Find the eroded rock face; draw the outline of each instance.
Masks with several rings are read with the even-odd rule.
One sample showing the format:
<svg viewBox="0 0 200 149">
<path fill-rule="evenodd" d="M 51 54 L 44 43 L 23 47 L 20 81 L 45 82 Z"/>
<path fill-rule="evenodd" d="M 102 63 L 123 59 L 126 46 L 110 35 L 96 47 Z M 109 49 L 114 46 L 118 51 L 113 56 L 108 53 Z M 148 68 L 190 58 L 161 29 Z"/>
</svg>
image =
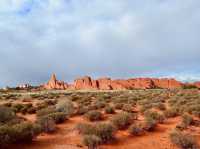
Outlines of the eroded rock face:
<svg viewBox="0 0 200 149">
<path fill-rule="evenodd" d="M 153 80 L 155 87 L 156 85 L 156 88 L 171 89 L 179 88 L 183 87 L 183 83 L 180 82 L 174 79 L 169 79 L 166 78 L 162 79 L 152 79 L 152 82 Z"/>
<path fill-rule="evenodd" d="M 194 82 L 194 85 L 198 88 L 200 89 L 200 82 Z"/>
<path fill-rule="evenodd" d="M 56 78 L 56 76 L 57 75 L 53 74 L 47 84 L 44 85 L 44 88 L 47 89 L 67 89 L 69 87 L 68 84 L 63 81 L 58 81 Z"/>
<path fill-rule="evenodd" d="M 95 80 L 94 81 L 91 77 L 87 76 L 77 79 L 74 82 L 74 84 L 70 84 L 65 83 L 62 81 L 58 81 L 56 78 L 55 73 L 51 78 L 48 83 L 44 85 L 44 88 L 49 89 L 74 89 L 85 90 L 90 89 L 109 90 L 116 90 L 135 89 L 151 89 L 155 88 L 172 89 L 179 88 L 183 87 L 184 84 L 174 79 L 167 79 L 145 78 L 136 78 L 125 80 L 120 79 L 116 80 L 111 80 L 111 78 L 102 78 Z M 200 89 L 200 82 L 196 83 L 196 87 L 197 85 Z"/>
<path fill-rule="evenodd" d="M 85 77 L 77 79 L 74 81 L 74 88 L 77 89 L 98 89 L 97 86 L 97 82 L 94 81 L 90 78 L 92 77 L 86 76 Z"/>
</svg>

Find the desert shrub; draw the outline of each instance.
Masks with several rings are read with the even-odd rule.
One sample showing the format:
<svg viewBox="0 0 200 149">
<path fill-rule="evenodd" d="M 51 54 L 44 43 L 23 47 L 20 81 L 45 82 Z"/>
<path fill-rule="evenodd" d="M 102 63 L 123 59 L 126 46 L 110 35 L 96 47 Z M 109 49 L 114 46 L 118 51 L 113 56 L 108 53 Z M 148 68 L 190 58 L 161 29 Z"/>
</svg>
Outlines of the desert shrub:
<svg viewBox="0 0 200 149">
<path fill-rule="evenodd" d="M 45 116 L 47 117 L 51 117 L 54 121 L 56 124 L 63 123 L 67 118 L 65 113 L 61 112 L 54 112 L 56 113 L 52 113 Z"/>
<path fill-rule="evenodd" d="M 181 88 L 186 89 L 197 89 L 198 87 L 194 85 L 190 84 L 186 84 L 188 85 L 185 85 Z"/>
<path fill-rule="evenodd" d="M 145 117 L 144 129 L 147 131 L 154 131 L 156 127 L 157 123 L 157 121 L 151 118 L 147 117 L 146 119 Z"/>
<path fill-rule="evenodd" d="M 51 106 L 56 104 L 57 102 L 57 100 L 55 99 L 45 99 L 44 101 L 47 105 Z"/>
<path fill-rule="evenodd" d="M 88 148 L 89 149 L 96 149 L 96 148 L 101 142 L 101 140 L 98 136 L 94 135 L 85 135 L 83 138 L 83 144 L 87 146 Z"/>
<path fill-rule="evenodd" d="M 77 129 L 79 133 L 82 134 L 86 135 L 93 134 L 94 134 L 94 129 L 93 125 L 85 123 L 80 123 L 76 125 L 76 131 Z"/>
<path fill-rule="evenodd" d="M 59 101 L 56 105 L 56 109 L 58 112 L 62 112 L 66 114 L 68 116 L 72 116 L 70 115 L 74 114 L 75 108 L 73 103 L 69 100 L 63 100 Z"/>
<path fill-rule="evenodd" d="M 13 142 L 12 139 L 14 138 L 11 138 L 12 131 L 11 127 L 10 127 L 6 125 L 2 125 L 4 126 L 0 126 L 0 148 L 5 148 L 6 147 Z"/>
<path fill-rule="evenodd" d="M 42 109 L 44 109 L 48 107 L 48 106 L 49 105 L 44 102 L 40 102 L 42 103 L 37 103 L 36 106 L 36 111 L 38 111 Z"/>
<path fill-rule="evenodd" d="M 12 103 L 10 102 L 6 102 L 8 103 L 3 104 L 3 106 L 10 107 L 12 106 Z"/>
<path fill-rule="evenodd" d="M 15 119 L 15 113 L 11 110 L 12 109 L 7 107 L 1 106 L 0 107 L 0 123 L 4 123 L 13 119 L 14 117 Z"/>
<path fill-rule="evenodd" d="M 144 111 L 148 111 L 147 110 L 152 108 L 150 107 L 151 108 L 144 106 L 146 105 L 144 105 L 139 108 L 141 109 L 139 109 L 142 114 L 146 112 Z"/>
<path fill-rule="evenodd" d="M 90 111 L 85 114 L 85 116 L 88 120 L 93 121 L 101 120 L 102 119 L 102 115 L 101 112 L 94 110 L 92 111 Z"/>
<path fill-rule="evenodd" d="M 113 140 L 114 136 L 114 133 L 116 129 L 115 128 L 112 124 L 108 123 L 100 123 L 96 125 L 95 128 L 95 135 L 99 137 L 100 138 L 102 143 L 111 142 L 109 141 Z"/>
<path fill-rule="evenodd" d="M 196 141 L 195 140 L 191 135 L 182 133 L 180 131 L 176 130 L 175 130 L 171 132 L 170 135 L 170 139 L 172 143 L 183 149 L 199 149 L 199 148 Z"/>
<path fill-rule="evenodd" d="M 38 117 L 44 116 L 49 114 L 57 112 L 55 108 L 56 107 L 46 107 L 48 108 L 44 108 L 42 109 L 37 111 L 37 113 L 36 113 Z"/>
<path fill-rule="evenodd" d="M 178 110 L 175 108 L 172 108 L 168 109 L 165 111 L 164 112 L 165 117 L 170 118 L 175 117 L 179 115 Z"/>
<path fill-rule="evenodd" d="M 182 123 L 186 125 L 187 126 L 191 125 L 193 121 L 193 120 L 192 116 L 188 115 L 189 114 L 184 114 L 182 117 Z"/>
<path fill-rule="evenodd" d="M 35 114 L 36 112 L 36 108 L 34 107 L 29 107 L 31 108 L 27 109 L 27 113 L 31 114 Z"/>
<path fill-rule="evenodd" d="M 23 108 L 24 107 L 23 104 L 14 104 L 13 103 L 12 108 L 15 112 L 20 112 Z"/>
<path fill-rule="evenodd" d="M 154 105 L 154 107 L 162 111 L 166 110 L 166 108 L 165 104 L 161 103 L 158 103 Z"/>
<path fill-rule="evenodd" d="M 129 132 L 132 136 L 133 135 L 137 136 L 142 135 L 144 130 L 143 129 L 143 125 L 140 123 L 135 123 L 137 124 L 132 124 L 129 128 Z"/>
<path fill-rule="evenodd" d="M 165 119 L 165 118 L 163 114 L 159 114 L 158 112 L 150 111 L 146 111 L 144 114 L 146 119 L 152 119 L 158 122 L 159 123 L 163 123 Z"/>
<path fill-rule="evenodd" d="M 191 113 L 195 116 L 200 118 L 200 111 L 192 111 Z"/>
<path fill-rule="evenodd" d="M 177 129 L 182 130 L 186 129 L 187 127 L 193 123 L 193 119 L 192 116 L 188 115 L 189 114 L 184 114 L 183 116 L 182 114 L 182 119 L 181 123 L 176 126 Z"/>
<path fill-rule="evenodd" d="M 111 121 L 112 122 L 114 126 L 116 126 L 117 129 L 124 129 L 130 125 L 133 119 L 132 120 L 132 115 L 128 113 L 124 112 L 121 113 L 116 115 L 115 115 Z"/>
<path fill-rule="evenodd" d="M 89 105 L 88 108 L 89 112 L 91 110 L 97 110 L 98 109 L 96 105 Z"/>
<path fill-rule="evenodd" d="M 101 139 L 101 143 L 105 143 L 110 141 L 113 140 L 114 136 L 114 133 L 116 129 L 115 128 L 112 124 L 108 123 L 99 123 L 95 125 L 87 124 L 78 124 L 76 127 L 76 128 L 79 132 L 80 133 L 84 135 L 94 135 L 100 138 Z"/>
<path fill-rule="evenodd" d="M 26 114 L 29 109 L 32 108 L 32 104 L 24 104 L 23 107 L 19 112 L 20 112 L 24 114 Z"/>
<path fill-rule="evenodd" d="M 128 104 L 124 104 L 126 105 L 123 105 L 122 110 L 126 112 L 132 112 L 132 105 Z"/>
<path fill-rule="evenodd" d="M 16 134 L 12 134 L 15 136 L 11 136 L 16 139 L 15 142 L 28 142 L 32 141 L 33 138 L 38 135 L 41 131 L 41 127 L 38 125 L 27 122 L 24 122 L 24 123 L 13 125 L 15 126 L 12 126 L 13 133 L 14 133 Z"/>
<path fill-rule="evenodd" d="M 104 108 L 106 105 L 106 103 L 101 101 L 97 101 L 95 104 L 95 105 L 97 108 L 98 109 Z"/>
<path fill-rule="evenodd" d="M 82 115 L 88 112 L 89 111 L 87 107 L 85 107 L 79 106 L 77 109 L 76 114 L 78 115 Z"/>
<path fill-rule="evenodd" d="M 53 118 L 48 116 L 43 116 L 39 118 L 38 123 L 39 124 L 40 124 L 42 131 L 47 133 L 51 133 L 55 131 L 56 129 L 56 127 L 55 122 Z"/>
<path fill-rule="evenodd" d="M 110 114 L 114 114 L 115 112 L 114 108 L 110 106 L 106 106 L 108 107 L 105 107 L 105 113 Z"/>
<path fill-rule="evenodd" d="M 122 103 L 116 103 L 115 105 L 115 109 L 117 109 L 121 110 L 122 109 L 124 104 Z"/>
<path fill-rule="evenodd" d="M 38 135 L 41 131 L 41 129 L 39 125 L 26 122 L 27 123 L 21 123 L 11 126 L 6 125 L 0 126 L 0 148 L 6 147 L 8 145 L 12 143 L 23 143 L 32 141 L 32 139 Z"/>
</svg>

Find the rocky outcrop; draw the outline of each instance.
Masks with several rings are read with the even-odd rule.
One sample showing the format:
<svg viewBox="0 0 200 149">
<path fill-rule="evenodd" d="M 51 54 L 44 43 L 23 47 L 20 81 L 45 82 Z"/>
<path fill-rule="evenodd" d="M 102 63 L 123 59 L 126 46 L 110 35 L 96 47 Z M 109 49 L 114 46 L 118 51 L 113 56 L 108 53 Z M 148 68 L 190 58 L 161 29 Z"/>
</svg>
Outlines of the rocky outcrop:
<svg viewBox="0 0 200 149">
<path fill-rule="evenodd" d="M 153 82 L 156 88 L 164 88 L 168 89 L 181 88 L 183 85 L 184 84 L 174 79 L 169 79 L 165 78 L 163 79 L 152 79 Z"/>
<path fill-rule="evenodd" d="M 200 89 L 200 82 L 194 82 L 194 85 L 198 88 Z"/>
<path fill-rule="evenodd" d="M 84 90 L 91 89 L 98 90 L 96 89 L 103 90 L 117 90 L 136 89 L 152 89 L 156 88 L 171 89 L 179 88 L 183 87 L 184 84 L 174 79 L 170 79 L 166 78 L 164 79 L 150 78 L 135 78 L 124 80 L 123 79 L 113 80 L 110 78 L 102 78 L 95 80 L 88 76 L 83 77 L 75 80 L 73 84 L 70 85 L 62 81 L 58 81 L 56 78 L 55 73 L 51 78 L 48 83 L 44 85 L 44 88 L 49 89 L 71 89 Z M 200 87 L 200 82 L 198 83 L 195 84 Z"/>
<path fill-rule="evenodd" d="M 66 83 L 62 81 L 58 81 L 56 78 L 56 76 L 57 75 L 53 74 L 48 82 L 49 83 L 47 83 L 44 85 L 42 86 L 46 89 L 68 89 L 69 85 Z"/>
<path fill-rule="evenodd" d="M 96 80 L 92 80 L 89 76 L 88 76 L 75 80 L 74 87 L 76 89 L 91 89 L 110 90 L 114 90 L 133 89 L 149 89 L 158 88 L 169 89 L 180 88 L 184 85 L 182 83 L 174 79 L 163 79 L 145 78 L 137 78 L 125 80 L 111 80 L 111 78 L 101 78 Z"/>
<path fill-rule="evenodd" d="M 74 81 L 74 88 L 77 89 L 98 89 L 97 84 L 98 83 L 90 78 L 92 77 L 86 76 L 85 77 L 77 79 Z"/>
</svg>

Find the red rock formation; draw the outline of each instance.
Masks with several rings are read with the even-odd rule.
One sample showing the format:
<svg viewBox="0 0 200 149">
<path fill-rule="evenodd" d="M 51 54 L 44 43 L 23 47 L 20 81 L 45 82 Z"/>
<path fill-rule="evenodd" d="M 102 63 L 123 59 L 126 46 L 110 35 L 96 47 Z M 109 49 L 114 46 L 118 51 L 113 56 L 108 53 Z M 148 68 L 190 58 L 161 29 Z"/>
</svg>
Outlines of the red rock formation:
<svg viewBox="0 0 200 149">
<path fill-rule="evenodd" d="M 170 89 L 179 88 L 183 87 L 183 83 L 180 82 L 174 79 L 169 79 L 166 78 L 162 79 L 153 79 L 151 80 L 155 83 L 154 84 L 156 87 L 157 88 Z"/>
<path fill-rule="evenodd" d="M 86 76 L 82 78 L 80 78 L 75 80 L 74 84 L 74 88 L 77 89 L 98 89 L 97 84 L 98 83 L 94 81 L 90 78 L 92 77 Z"/>
<path fill-rule="evenodd" d="M 113 89 L 111 85 L 111 81 L 112 82 L 110 78 L 101 78 L 97 80 L 98 84 L 97 82 L 98 86 L 98 89 L 103 90 L 112 90 Z"/>
<path fill-rule="evenodd" d="M 62 81 L 58 81 L 56 78 L 56 76 L 57 75 L 53 74 L 48 82 L 48 83 L 43 86 L 45 89 L 67 89 L 68 88 L 68 84 Z"/>
<path fill-rule="evenodd" d="M 149 89 L 156 88 L 156 86 L 155 86 L 153 81 L 151 80 L 153 79 L 147 78 L 134 78 L 136 79 L 131 79 L 127 80 L 132 84 L 132 89 Z"/>
<path fill-rule="evenodd" d="M 136 78 L 125 80 L 117 79 L 119 80 L 111 80 L 111 78 L 102 78 L 95 80 L 91 79 L 91 77 L 87 76 L 75 80 L 74 83 L 74 84 L 69 85 L 66 83 L 59 81 L 57 81 L 55 75 L 52 75 L 52 76 L 50 80 L 47 84 L 44 85 L 44 88 L 49 89 L 91 89 L 110 90 L 116 90 L 135 89 L 150 89 L 157 88 L 170 89 L 179 88 L 183 87 L 184 84 L 174 79 L 165 79 L 147 78 Z M 197 85 L 200 89 L 200 82 L 195 84 Z"/>
<path fill-rule="evenodd" d="M 194 85 L 198 88 L 200 88 L 200 82 L 194 82 Z"/>
</svg>

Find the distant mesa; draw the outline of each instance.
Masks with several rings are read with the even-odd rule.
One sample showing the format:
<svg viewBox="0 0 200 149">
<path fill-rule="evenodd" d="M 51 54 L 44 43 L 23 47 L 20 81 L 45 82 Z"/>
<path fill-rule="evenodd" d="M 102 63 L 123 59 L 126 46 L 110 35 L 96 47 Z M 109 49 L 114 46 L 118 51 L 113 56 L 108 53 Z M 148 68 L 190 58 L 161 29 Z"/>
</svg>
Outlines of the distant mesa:
<svg viewBox="0 0 200 149">
<path fill-rule="evenodd" d="M 156 78 L 133 78 L 125 80 L 124 79 L 120 79 L 112 80 L 111 78 L 103 77 L 105 78 L 100 78 L 96 80 L 92 79 L 90 76 L 86 76 L 81 78 L 75 79 L 73 84 L 69 84 L 63 81 L 60 81 L 56 79 L 56 75 L 54 74 L 53 74 L 50 79 L 47 83 L 43 85 L 43 88 L 48 89 L 57 89 L 64 90 L 68 89 L 81 90 L 118 90 L 137 89 L 154 89 L 158 88 L 165 89 L 174 89 L 181 88 L 185 86 L 185 83 L 183 83 L 172 78 L 164 78 L 160 79 Z M 198 82 L 191 84 L 194 86 L 200 88 L 200 82 Z"/>
</svg>

